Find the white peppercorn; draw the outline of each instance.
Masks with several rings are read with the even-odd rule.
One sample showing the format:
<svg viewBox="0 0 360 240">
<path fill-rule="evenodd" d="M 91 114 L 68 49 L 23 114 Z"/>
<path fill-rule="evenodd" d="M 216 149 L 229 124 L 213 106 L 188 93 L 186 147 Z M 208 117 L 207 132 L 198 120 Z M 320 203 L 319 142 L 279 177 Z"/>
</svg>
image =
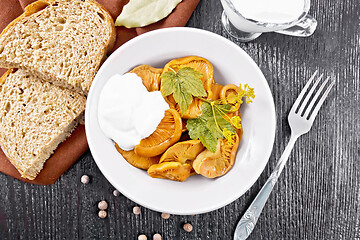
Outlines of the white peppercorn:
<svg viewBox="0 0 360 240">
<path fill-rule="evenodd" d="M 134 206 L 133 209 L 133 214 L 138 215 L 141 213 L 141 210 L 139 206 Z"/>
<path fill-rule="evenodd" d="M 85 184 L 89 183 L 90 179 L 88 175 L 84 175 L 81 177 L 81 181 L 84 185 Z"/>
<path fill-rule="evenodd" d="M 157 233 L 153 235 L 153 240 L 162 240 L 162 236 L 158 233 Z"/>
<path fill-rule="evenodd" d="M 162 213 L 161 216 L 163 219 L 169 219 L 170 218 L 170 214 L 168 213 Z"/>
<path fill-rule="evenodd" d="M 108 203 L 107 202 L 103 200 L 104 201 L 100 201 L 98 204 L 98 208 L 101 210 L 106 210 L 108 207 Z"/>
<path fill-rule="evenodd" d="M 106 218 L 107 216 L 107 212 L 105 210 L 101 210 L 98 212 L 98 216 L 101 218 Z"/>
<path fill-rule="evenodd" d="M 187 224 L 184 224 L 183 229 L 187 232 L 191 232 L 193 230 L 193 226 L 189 223 L 185 223 Z"/>
<path fill-rule="evenodd" d="M 120 192 L 118 190 L 114 190 L 113 193 L 114 196 L 116 197 L 120 195 Z"/>
<path fill-rule="evenodd" d="M 142 234 L 138 236 L 138 240 L 147 240 L 147 239 L 146 235 Z"/>
</svg>

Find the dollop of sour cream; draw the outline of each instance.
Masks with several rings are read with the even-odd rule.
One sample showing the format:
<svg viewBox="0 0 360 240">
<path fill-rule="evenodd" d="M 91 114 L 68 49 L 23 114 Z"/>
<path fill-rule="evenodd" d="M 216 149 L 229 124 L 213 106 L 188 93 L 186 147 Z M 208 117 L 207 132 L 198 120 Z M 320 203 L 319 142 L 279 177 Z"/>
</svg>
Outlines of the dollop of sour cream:
<svg viewBox="0 0 360 240">
<path fill-rule="evenodd" d="M 98 118 L 100 126 L 105 135 L 117 143 L 121 149 L 128 151 L 133 149 L 136 145 L 140 143 L 140 140 L 149 136 L 153 133 L 164 116 L 166 110 L 170 108 L 159 91 L 148 92 L 142 82 L 142 79 L 134 73 L 127 73 L 123 75 L 116 74 L 112 76 L 104 86 L 100 94 L 98 106 Z"/>
</svg>

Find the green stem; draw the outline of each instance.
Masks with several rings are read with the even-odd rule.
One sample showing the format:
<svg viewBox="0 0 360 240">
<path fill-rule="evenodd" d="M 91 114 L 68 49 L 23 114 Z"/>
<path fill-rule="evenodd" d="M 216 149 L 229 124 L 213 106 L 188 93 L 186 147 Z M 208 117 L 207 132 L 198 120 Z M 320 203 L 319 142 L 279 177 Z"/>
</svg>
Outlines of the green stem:
<svg viewBox="0 0 360 240">
<path fill-rule="evenodd" d="M 215 122 L 216 126 L 221 133 L 222 133 L 222 130 L 219 124 L 218 124 L 216 116 L 213 102 L 211 103 L 210 103 L 212 110 L 213 115 Z"/>
<path fill-rule="evenodd" d="M 169 69 L 175 73 L 176 74 L 178 73 L 172 68 L 170 66 Z"/>
</svg>

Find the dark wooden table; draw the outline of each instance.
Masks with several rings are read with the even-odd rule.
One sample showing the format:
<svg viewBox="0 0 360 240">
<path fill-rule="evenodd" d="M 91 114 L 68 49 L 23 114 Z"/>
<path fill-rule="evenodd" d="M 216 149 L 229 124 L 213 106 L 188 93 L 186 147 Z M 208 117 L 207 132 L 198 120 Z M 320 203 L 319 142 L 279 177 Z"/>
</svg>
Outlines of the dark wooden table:
<svg viewBox="0 0 360 240">
<path fill-rule="evenodd" d="M 114 189 L 101 173 L 95 163 L 89 151 L 52 186 L 38 186 L 26 184 L 0 173 L 0 239 L 137 239 L 138 234 L 146 234 L 150 240 L 153 234 L 160 233 L 164 239 L 231 239 L 238 221 L 274 168 L 289 138 L 290 130 L 287 121 L 288 112 L 309 76 L 317 69 L 329 76 L 336 81 L 336 85 L 323 106 L 310 132 L 300 138 L 292 152 L 289 161 L 265 207 L 260 219 L 250 239 L 360 239 L 360 151 L 359 147 L 360 123 L 359 99 L 360 85 L 360 7 L 359 0 L 312 1 L 310 13 L 318 20 L 319 25 L 314 35 L 308 38 L 297 38 L 273 33 L 265 34 L 253 42 L 241 43 L 231 38 L 224 30 L 220 22 L 222 8 L 219 0 L 201 0 L 187 26 L 208 30 L 231 39 L 248 53 L 260 67 L 267 79 L 275 100 L 277 123 L 275 144 L 269 162 L 261 176 L 248 192 L 231 204 L 213 212 L 192 216 L 172 216 L 167 221 L 161 218 L 160 213 L 142 207 L 140 215 L 133 215 L 132 208 L 137 205 L 123 196 L 114 197 L 112 193 Z M 109 204 L 108 217 L 100 220 L 97 215 L 97 203 L 104 198 Z M 91 176 L 91 182 L 85 186 L 79 181 L 83 173 Z M 191 223 L 195 229 L 189 233 L 184 231 L 181 226 L 187 222 Z"/>
</svg>

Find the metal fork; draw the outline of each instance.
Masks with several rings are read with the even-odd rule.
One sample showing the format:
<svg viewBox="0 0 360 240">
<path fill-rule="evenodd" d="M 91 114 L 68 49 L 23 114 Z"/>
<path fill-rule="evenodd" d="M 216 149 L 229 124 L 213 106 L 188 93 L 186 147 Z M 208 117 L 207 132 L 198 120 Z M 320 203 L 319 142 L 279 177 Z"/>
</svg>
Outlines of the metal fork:
<svg viewBox="0 0 360 240">
<path fill-rule="evenodd" d="M 309 131 L 320 108 L 335 82 L 331 82 L 327 89 L 323 93 L 324 87 L 328 84 L 329 77 L 324 81 L 317 91 L 314 96 L 312 96 L 315 89 L 323 77 L 323 74 L 319 76 L 309 91 L 307 91 L 317 74 L 317 70 L 311 77 L 304 87 L 300 94 L 293 105 L 288 116 L 288 121 L 291 128 L 291 136 L 289 141 L 273 172 L 247 210 L 237 225 L 234 235 L 234 240 L 246 240 L 253 230 L 265 204 L 285 165 L 292 149 L 297 139 L 302 135 Z"/>
</svg>

